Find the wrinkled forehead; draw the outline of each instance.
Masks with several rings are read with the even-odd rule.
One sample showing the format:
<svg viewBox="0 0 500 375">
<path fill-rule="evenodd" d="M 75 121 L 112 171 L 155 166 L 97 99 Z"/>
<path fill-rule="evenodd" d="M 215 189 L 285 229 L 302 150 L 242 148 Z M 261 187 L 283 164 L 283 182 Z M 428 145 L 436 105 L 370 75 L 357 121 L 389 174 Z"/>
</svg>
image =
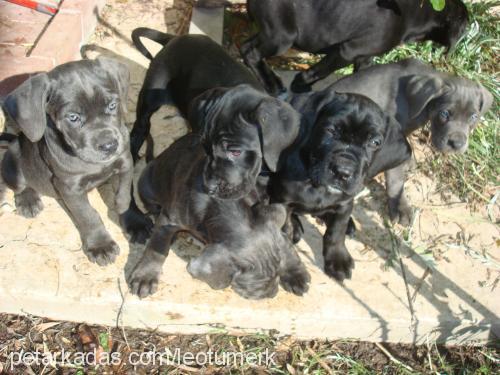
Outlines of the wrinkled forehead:
<svg viewBox="0 0 500 375">
<path fill-rule="evenodd" d="M 246 146 L 250 148 L 260 148 L 259 125 L 245 120 L 240 114 L 236 113 L 233 116 L 224 118 L 219 118 L 214 133 L 215 134 L 214 139 L 215 143 L 220 143 L 224 142 L 235 143 Z"/>
<path fill-rule="evenodd" d="M 454 116 L 460 116 L 458 115 L 469 116 L 474 113 L 478 113 L 483 104 L 482 101 L 482 97 L 478 89 L 470 84 L 464 85 L 454 86 L 439 99 L 438 103 L 439 107 L 450 110 L 452 111 Z"/>
<path fill-rule="evenodd" d="M 107 105 L 110 101 L 118 99 L 119 96 L 118 85 L 111 77 L 102 72 L 102 68 L 95 71 L 102 74 L 91 74 L 87 71 L 71 71 L 60 74 L 53 81 L 49 102 L 53 110 L 57 111 L 61 111 L 67 108 L 81 111 L 85 109 L 98 108 Z"/>
<path fill-rule="evenodd" d="M 353 105 L 350 105 L 340 109 L 332 110 L 328 110 L 319 118 L 323 126 L 329 126 L 333 125 L 342 128 L 343 132 L 350 133 L 358 133 L 379 132 L 384 133 L 387 125 L 385 117 L 380 109 L 371 105 L 373 103 L 361 103 Z"/>
</svg>

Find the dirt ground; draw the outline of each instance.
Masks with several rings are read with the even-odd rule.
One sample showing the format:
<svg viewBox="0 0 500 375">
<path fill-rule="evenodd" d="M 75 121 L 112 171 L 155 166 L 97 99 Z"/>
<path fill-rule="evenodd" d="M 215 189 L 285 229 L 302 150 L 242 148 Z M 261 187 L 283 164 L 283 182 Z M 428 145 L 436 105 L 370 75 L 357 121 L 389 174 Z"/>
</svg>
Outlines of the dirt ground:
<svg viewBox="0 0 500 375">
<path fill-rule="evenodd" d="M 415 166 L 409 173 L 407 184 L 407 195 L 414 208 L 415 218 L 411 228 L 393 227 L 386 222 L 385 198 L 382 177 L 377 178 L 357 201 L 354 217 L 359 230 L 356 236 L 361 259 L 355 260 L 369 262 L 373 258 L 383 256 L 389 267 L 395 256 L 392 235 L 396 236 L 404 257 L 410 258 L 418 254 L 428 265 L 428 270 L 423 273 L 421 283 L 432 274 L 433 267 L 451 262 L 456 254 L 468 257 L 483 276 L 478 285 L 488 291 L 496 290 L 500 277 L 500 232 L 498 224 L 500 213 L 498 202 L 471 207 L 449 192 L 441 190 L 432 175 L 423 174 L 418 165 L 432 153 L 425 132 L 412 138 L 415 152 Z M 256 339 L 252 336 L 239 338 L 223 336 L 184 336 L 162 335 L 155 332 L 101 327 L 91 327 L 95 337 L 105 332 L 109 345 L 108 351 L 125 352 L 133 350 L 144 350 L 151 345 L 206 349 L 214 345 L 241 346 L 247 349 L 258 343 L 262 347 L 268 345 L 279 349 L 279 373 L 302 373 L 308 361 L 312 361 L 311 369 L 326 374 L 324 358 L 318 353 L 328 351 L 338 356 L 338 373 L 346 373 L 357 360 L 373 372 L 404 373 L 404 366 L 398 365 L 391 356 L 398 358 L 416 372 L 429 373 L 437 370 L 443 361 L 454 363 L 457 369 L 468 367 L 478 371 L 483 367 L 499 372 L 498 352 L 485 348 L 431 348 L 423 346 L 386 345 L 389 355 L 374 344 L 345 342 L 296 342 L 289 338 Z M 187 32 L 191 9 L 191 0 L 109 0 L 101 16 L 100 23 L 88 44 L 96 50 L 90 54 L 115 57 L 129 66 L 131 75 L 127 122 L 130 127 L 135 119 L 136 101 L 149 61 L 133 48 L 130 39 L 131 30 L 139 26 L 146 26 L 176 34 Z M 6 354 L 13 350 L 35 348 L 48 351 L 51 347 L 88 350 L 92 345 L 99 347 L 94 338 L 86 340 L 75 323 L 63 322 L 54 323 L 38 318 L 0 315 L 0 364 L 6 365 Z M 155 142 L 155 152 L 158 153 L 187 131 L 186 124 L 174 108 L 163 107 L 152 119 L 152 131 Z M 100 369 L 98 373 L 151 373 L 159 369 L 154 367 L 135 369 L 124 363 L 115 368 Z M 198 369 L 177 367 L 161 369 L 167 373 L 203 372 Z M 285 365 L 294 361 L 303 365 L 302 370 L 292 371 Z M 229 373 L 231 370 L 204 369 L 203 373 Z M 42 373 L 43 368 L 35 367 L 18 373 Z M 60 373 L 79 373 L 80 368 L 64 368 Z M 310 218 L 307 222 L 322 232 L 324 228 Z M 160 48 L 156 44 L 145 42 L 146 46 L 153 52 Z M 263 368 L 251 368 L 246 373 L 263 373 Z M 56 373 L 49 366 L 44 373 Z M 138 174 L 144 164 L 137 167 Z"/>
</svg>

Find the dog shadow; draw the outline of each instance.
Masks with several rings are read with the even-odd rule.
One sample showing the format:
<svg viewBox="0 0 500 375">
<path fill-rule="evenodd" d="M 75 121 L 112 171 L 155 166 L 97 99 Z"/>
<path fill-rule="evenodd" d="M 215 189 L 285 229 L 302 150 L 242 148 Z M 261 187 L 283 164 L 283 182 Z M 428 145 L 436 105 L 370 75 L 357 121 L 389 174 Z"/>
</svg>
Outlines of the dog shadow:
<svg viewBox="0 0 500 375">
<path fill-rule="evenodd" d="M 357 224 L 357 229 L 354 235 L 354 239 L 373 251 L 387 266 L 392 259 L 392 267 L 403 283 L 413 290 L 410 303 L 406 295 L 396 296 L 408 310 L 412 320 L 413 341 L 418 342 L 419 338 L 427 332 L 419 333 L 420 323 L 417 315 L 413 309 L 413 302 L 418 297 L 424 299 L 438 311 L 439 326 L 436 331 L 437 336 L 436 342 L 444 342 L 460 338 L 465 335 L 470 339 L 487 329 L 489 330 L 489 341 L 498 340 L 496 329 L 491 326 L 491 322 L 499 321 L 496 313 L 490 310 L 439 270 L 431 266 L 409 246 L 393 236 L 390 232 L 390 225 L 377 222 L 369 215 L 369 211 L 382 213 L 381 217 L 387 217 L 386 202 L 383 185 L 376 181 L 371 181 L 368 185 L 370 194 L 357 200 L 353 214 Z M 304 229 L 303 239 L 312 250 L 312 258 L 306 254 L 311 262 L 323 270 L 324 265 L 322 253 L 322 234 L 319 229 L 308 221 L 301 218 Z M 389 328 L 388 323 L 379 312 L 356 296 L 356 292 L 344 284 L 343 289 L 373 317 L 379 321 L 380 340 L 386 342 L 389 338 Z M 472 315 L 470 310 L 474 310 L 482 314 L 483 320 L 474 322 L 476 324 L 457 330 L 450 336 L 451 332 L 461 325 L 459 322 L 464 319 L 469 319 Z M 450 292 L 460 299 L 461 313 L 453 312 L 445 301 Z M 370 233 L 384 233 L 387 235 L 379 235 L 375 242 L 372 235 L 368 234 L 363 228 L 371 228 Z M 401 263 L 398 262 L 395 252 L 400 253 Z M 393 293 L 387 284 L 381 285 Z M 411 271 L 409 266 L 414 270 L 416 264 L 418 271 Z M 353 272 L 353 277 L 356 277 L 356 268 Z"/>
</svg>

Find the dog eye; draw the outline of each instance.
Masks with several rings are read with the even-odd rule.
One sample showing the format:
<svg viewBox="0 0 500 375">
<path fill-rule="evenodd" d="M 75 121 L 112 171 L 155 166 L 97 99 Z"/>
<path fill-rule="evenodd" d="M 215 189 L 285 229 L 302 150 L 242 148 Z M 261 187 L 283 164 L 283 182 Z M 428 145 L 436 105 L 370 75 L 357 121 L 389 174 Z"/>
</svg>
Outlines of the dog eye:
<svg viewBox="0 0 500 375">
<path fill-rule="evenodd" d="M 327 132 L 329 132 L 334 139 L 339 139 L 340 137 L 340 133 L 337 129 L 333 128 L 326 128 Z"/>
<path fill-rule="evenodd" d="M 472 114 L 470 118 L 470 122 L 476 122 L 478 119 L 478 114 L 474 113 L 475 114 Z"/>
<path fill-rule="evenodd" d="M 231 156 L 235 157 L 239 157 L 241 155 L 241 151 L 239 150 L 228 150 L 228 152 Z"/>
<path fill-rule="evenodd" d="M 117 102 L 113 101 L 114 102 L 109 103 L 108 108 L 109 111 L 113 111 L 116 110 L 117 106 Z"/>
<path fill-rule="evenodd" d="M 375 137 L 370 140 L 370 146 L 375 147 L 380 147 L 382 143 L 382 139 L 379 137 Z"/>
<path fill-rule="evenodd" d="M 447 110 L 441 110 L 439 113 L 440 118 L 445 121 L 448 121 L 450 117 L 450 112 Z"/>
<path fill-rule="evenodd" d="M 71 123 L 76 124 L 81 122 L 81 118 L 79 114 L 73 113 L 71 113 L 67 115 L 67 118 Z"/>
</svg>

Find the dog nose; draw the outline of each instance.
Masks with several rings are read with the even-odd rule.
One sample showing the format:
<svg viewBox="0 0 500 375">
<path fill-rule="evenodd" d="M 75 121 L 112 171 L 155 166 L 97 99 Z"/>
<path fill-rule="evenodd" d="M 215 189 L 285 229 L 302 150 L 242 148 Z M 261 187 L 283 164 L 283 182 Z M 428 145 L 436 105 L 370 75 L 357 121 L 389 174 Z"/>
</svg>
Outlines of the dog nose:
<svg viewBox="0 0 500 375">
<path fill-rule="evenodd" d="M 455 150 L 459 150 L 464 147 L 467 141 L 466 136 L 462 133 L 451 133 L 448 138 L 448 142 L 447 142 L 450 147 Z"/>
<path fill-rule="evenodd" d="M 118 147 L 118 142 L 115 138 L 114 140 L 108 141 L 99 145 L 98 148 L 101 151 L 110 154 L 116 151 Z"/>
<path fill-rule="evenodd" d="M 348 180 L 351 176 L 352 177 L 354 171 L 352 167 L 344 165 L 337 165 L 335 168 L 335 174 L 337 175 L 344 180 Z"/>
</svg>

